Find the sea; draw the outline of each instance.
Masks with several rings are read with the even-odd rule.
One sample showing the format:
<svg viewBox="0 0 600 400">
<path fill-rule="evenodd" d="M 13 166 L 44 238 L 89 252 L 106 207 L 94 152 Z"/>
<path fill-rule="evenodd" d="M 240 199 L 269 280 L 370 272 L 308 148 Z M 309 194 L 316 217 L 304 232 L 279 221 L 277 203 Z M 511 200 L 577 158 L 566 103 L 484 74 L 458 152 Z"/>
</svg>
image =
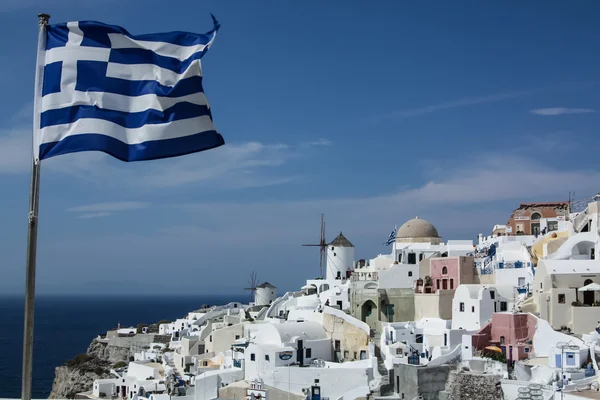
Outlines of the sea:
<svg viewBox="0 0 600 400">
<path fill-rule="evenodd" d="M 36 296 L 34 338 L 32 398 L 37 399 L 44 399 L 49 396 L 54 378 L 54 369 L 75 356 L 85 352 L 92 339 L 110 329 L 116 328 L 118 323 L 123 327 L 134 326 L 140 323 L 155 323 L 162 319 L 174 320 L 185 316 L 187 312 L 197 309 L 203 304 L 216 305 L 225 304 L 232 301 L 247 302 L 248 296 L 239 295 L 191 296 L 112 296 L 101 297 Z M 10 296 L 0 297 L 0 398 L 21 398 L 21 382 L 24 297 Z"/>
</svg>

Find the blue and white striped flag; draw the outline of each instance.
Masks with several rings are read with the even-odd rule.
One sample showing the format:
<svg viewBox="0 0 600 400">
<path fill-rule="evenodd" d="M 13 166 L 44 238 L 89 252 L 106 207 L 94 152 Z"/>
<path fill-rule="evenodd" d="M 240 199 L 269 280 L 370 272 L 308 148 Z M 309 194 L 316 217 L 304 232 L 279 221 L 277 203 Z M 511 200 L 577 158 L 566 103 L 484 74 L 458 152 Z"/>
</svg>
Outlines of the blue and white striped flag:
<svg viewBox="0 0 600 400">
<path fill-rule="evenodd" d="M 222 136 L 215 130 L 209 105 L 203 91 L 201 59 L 214 41 L 219 25 L 213 16 L 214 29 L 205 34 L 178 32 L 138 35 L 132 35 L 121 27 L 86 21 L 72 22 L 47 26 L 45 35 L 41 35 L 38 56 L 38 73 L 35 104 L 34 158 L 40 160 L 63 154 L 84 151 L 101 151 L 127 162 L 172 157 L 216 148 L 224 144 Z"/>
<path fill-rule="evenodd" d="M 390 234 L 387 240 L 384 244 L 384 245 L 388 246 L 394 243 L 395 242 L 397 229 L 395 227 L 394 229 Z"/>
</svg>

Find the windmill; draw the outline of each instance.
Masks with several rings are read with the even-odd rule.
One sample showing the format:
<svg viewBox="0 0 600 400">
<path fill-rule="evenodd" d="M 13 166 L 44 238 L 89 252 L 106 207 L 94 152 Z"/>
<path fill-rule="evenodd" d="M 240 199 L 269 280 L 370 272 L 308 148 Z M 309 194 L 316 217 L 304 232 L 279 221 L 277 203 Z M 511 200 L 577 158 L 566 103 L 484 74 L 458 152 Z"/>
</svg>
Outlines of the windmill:
<svg viewBox="0 0 600 400">
<path fill-rule="evenodd" d="M 258 284 L 258 280 L 256 271 L 252 271 L 250 275 L 250 279 L 248 282 L 250 287 L 243 289 L 245 290 L 249 290 L 251 291 L 250 296 L 251 301 L 254 301 L 257 289 Z"/>
<path fill-rule="evenodd" d="M 320 278 L 323 278 L 324 274 L 324 268 L 326 257 L 326 251 L 327 245 L 325 235 L 325 225 L 324 214 L 321 214 L 321 228 L 320 239 L 319 244 L 304 244 L 301 246 L 310 247 L 320 247 Z"/>
</svg>

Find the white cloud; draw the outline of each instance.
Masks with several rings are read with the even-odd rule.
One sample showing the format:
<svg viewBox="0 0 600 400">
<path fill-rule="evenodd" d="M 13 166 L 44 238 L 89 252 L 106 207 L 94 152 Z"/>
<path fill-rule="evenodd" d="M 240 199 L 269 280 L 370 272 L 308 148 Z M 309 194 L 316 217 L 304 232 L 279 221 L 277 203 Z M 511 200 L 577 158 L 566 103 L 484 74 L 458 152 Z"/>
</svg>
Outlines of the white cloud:
<svg viewBox="0 0 600 400">
<path fill-rule="evenodd" d="M 565 201 L 572 190 L 582 195 L 597 193 L 600 171 L 547 166 L 520 156 L 508 157 L 492 155 L 485 159 L 475 159 L 467 165 L 447 168 L 419 186 L 403 188 L 394 192 L 362 197 L 312 198 L 289 201 L 244 201 L 174 204 L 168 207 L 169 220 L 155 220 L 155 230 L 140 230 L 135 220 L 145 216 L 134 214 L 128 215 L 129 221 L 116 233 L 103 235 L 93 234 L 89 237 L 59 238 L 48 244 L 57 259 L 64 256 L 66 246 L 77 249 L 78 255 L 70 253 L 68 261 L 75 269 L 80 260 L 92 258 L 101 265 L 120 265 L 124 263 L 178 265 L 182 274 L 197 272 L 198 263 L 215 266 L 211 280 L 226 282 L 232 286 L 243 285 L 246 277 L 243 273 L 246 265 L 260 265 L 259 275 L 268 281 L 297 284 L 318 274 L 318 252 L 300 245 L 318 241 L 320 213 L 325 213 L 329 241 L 341 230 L 356 245 L 356 258 L 372 257 L 390 250 L 382 245 L 392 227 L 418 215 L 434 224 L 444 239 L 473 239 L 477 233 L 489 233 L 494 224 L 505 223 L 520 201 Z M 194 282 L 191 286 L 209 289 L 209 283 Z M 99 212 L 111 212 L 101 207 L 89 207 L 84 210 L 104 210 Z M 110 254 L 103 253 L 106 248 L 111 248 Z"/>
<path fill-rule="evenodd" d="M 149 206 L 149 203 L 141 202 L 127 201 L 125 202 L 105 202 L 88 205 L 78 206 L 69 208 L 66 210 L 70 212 L 83 213 L 101 213 L 106 212 L 110 213 L 117 212 L 137 210 L 145 208 Z"/>
<path fill-rule="evenodd" d="M 440 110 L 463 107 L 496 102 L 528 95 L 535 94 L 541 90 L 523 90 L 521 91 L 514 91 L 510 92 L 493 94 L 484 96 L 472 97 L 467 97 L 451 101 L 415 108 L 400 110 L 376 117 L 375 120 L 394 118 L 406 118 L 418 116 L 435 112 Z"/>
<path fill-rule="evenodd" d="M 114 213 L 108 212 L 97 212 L 99 213 L 94 213 L 82 214 L 77 217 L 79 219 L 86 219 L 99 218 L 114 215 Z"/>
<path fill-rule="evenodd" d="M 586 108 L 573 108 L 557 107 L 552 108 L 546 108 L 536 109 L 530 110 L 530 113 L 538 115 L 547 116 L 551 116 L 569 114 L 595 113 L 595 110 Z"/>
<path fill-rule="evenodd" d="M 310 146 L 328 146 L 326 147 L 332 146 L 333 142 L 329 140 L 324 138 L 319 138 L 319 139 L 314 141 L 306 142 L 305 145 Z"/>
<path fill-rule="evenodd" d="M 310 156 L 310 149 L 302 144 L 293 146 L 281 143 L 264 143 L 251 141 L 239 143 L 229 143 L 216 149 L 165 160 L 158 160 L 133 163 L 124 163 L 100 152 L 83 152 L 53 157 L 42 162 L 43 169 L 58 174 L 64 174 L 79 178 L 91 183 L 104 186 L 117 183 L 136 188 L 155 189 L 196 184 L 210 183 L 211 188 L 234 189 L 269 186 L 288 183 L 298 178 L 297 174 L 283 173 L 280 167 L 291 161 Z M 24 130 L 16 130 L 10 132 L 0 133 L 0 174 L 28 173 L 31 165 L 31 134 Z M 325 139 L 319 139 L 308 146 L 328 146 L 331 142 Z"/>
<path fill-rule="evenodd" d="M 24 130 L 18 130 L 20 131 L 6 132 L 0 132 L 0 174 L 12 174 L 30 171 L 32 163 L 32 138 L 31 133 Z"/>
</svg>

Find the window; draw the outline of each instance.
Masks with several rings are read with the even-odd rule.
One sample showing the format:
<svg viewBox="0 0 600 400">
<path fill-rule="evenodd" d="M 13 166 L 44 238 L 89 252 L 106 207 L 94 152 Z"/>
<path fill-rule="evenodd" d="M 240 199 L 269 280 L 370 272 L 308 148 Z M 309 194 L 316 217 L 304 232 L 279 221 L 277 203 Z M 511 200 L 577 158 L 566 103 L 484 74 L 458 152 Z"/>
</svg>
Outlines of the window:
<svg viewBox="0 0 600 400">
<path fill-rule="evenodd" d="M 541 219 L 541 214 L 537 212 L 536 212 L 531 215 L 531 220 L 537 220 Z"/>
<path fill-rule="evenodd" d="M 566 298 L 565 294 L 558 294 L 558 303 L 560 304 L 564 304 L 566 302 Z"/>
<path fill-rule="evenodd" d="M 440 281 L 438 278 L 436 281 L 436 289 L 439 290 L 440 288 Z"/>
<path fill-rule="evenodd" d="M 451 290 L 454 289 L 454 280 L 452 279 L 450 279 L 450 288 Z"/>
<path fill-rule="evenodd" d="M 357 358 L 357 353 L 355 350 L 353 354 L 354 356 L 355 361 Z"/>
<path fill-rule="evenodd" d="M 312 353 L 311 348 L 307 348 L 306 351 L 306 358 L 312 358 Z"/>
<path fill-rule="evenodd" d="M 557 231 L 558 229 L 558 221 L 548 221 L 547 226 L 547 228 L 548 232 Z"/>
<path fill-rule="evenodd" d="M 417 334 L 416 337 L 416 343 L 421 343 L 422 345 L 423 341 L 423 335 L 421 334 Z"/>
<path fill-rule="evenodd" d="M 251 361 L 255 361 L 255 353 L 251 353 L 250 358 Z"/>
<path fill-rule="evenodd" d="M 447 290 L 448 288 L 448 281 L 447 279 L 443 279 L 442 282 L 442 286 L 444 290 Z"/>
<path fill-rule="evenodd" d="M 349 352 L 350 351 L 346 350 L 344 352 L 344 358 L 346 361 L 349 357 Z"/>
<path fill-rule="evenodd" d="M 445 265 L 442 269 L 442 275 L 446 275 L 448 274 L 448 270 L 446 266 Z"/>
<path fill-rule="evenodd" d="M 460 312 L 464 312 L 465 308 L 465 306 L 464 302 L 461 302 L 459 305 L 459 310 Z"/>
<path fill-rule="evenodd" d="M 212 342 L 212 335 L 210 335 L 209 338 L 209 342 Z"/>
<path fill-rule="evenodd" d="M 240 335 L 235 335 L 235 340 L 238 340 L 240 337 Z"/>
<path fill-rule="evenodd" d="M 501 301 L 500 304 L 500 309 L 501 313 L 503 311 L 507 311 L 507 302 L 505 301 Z"/>
<path fill-rule="evenodd" d="M 530 353 L 530 348 L 529 347 L 525 347 L 524 350 L 525 353 Z"/>
<path fill-rule="evenodd" d="M 500 338 L 500 343 L 501 345 L 505 344 L 505 338 L 506 337 L 502 336 Z"/>
<path fill-rule="evenodd" d="M 518 280 L 518 286 L 521 286 L 519 287 L 525 286 L 526 282 L 524 277 L 519 277 Z"/>
<path fill-rule="evenodd" d="M 334 348 L 336 352 L 339 352 L 341 349 L 341 344 L 340 340 L 335 340 L 334 344 Z"/>
<path fill-rule="evenodd" d="M 408 271 L 408 276 L 411 277 L 412 277 L 412 271 Z"/>
<path fill-rule="evenodd" d="M 595 249 L 593 248 L 591 248 L 590 253 L 590 259 L 593 260 L 595 259 Z"/>
<path fill-rule="evenodd" d="M 333 256 L 336 256 L 336 253 L 334 253 Z"/>
<path fill-rule="evenodd" d="M 424 258 L 424 253 L 420 253 L 419 257 L 419 261 L 422 261 Z"/>
<path fill-rule="evenodd" d="M 270 361 L 269 355 L 265 355 L 265 361 Z"/>
<path fill-rule="evenodd" d="M 414 253 L 409 253 L 408 256 L 408 264 L 416 264 L 416 254 Z"/>
<path fill-rule="evenodd" d="M 495 291 L 491 290 L 493 291 L 488 292 L 490 293 L 490 297 L 493 301 L 495 298 Z"/>
<path fill-rule="evenodd" d="M 472 306 L 472 313 L 476 312 L 475 311 L 475 306 Z"/>
</svg>

